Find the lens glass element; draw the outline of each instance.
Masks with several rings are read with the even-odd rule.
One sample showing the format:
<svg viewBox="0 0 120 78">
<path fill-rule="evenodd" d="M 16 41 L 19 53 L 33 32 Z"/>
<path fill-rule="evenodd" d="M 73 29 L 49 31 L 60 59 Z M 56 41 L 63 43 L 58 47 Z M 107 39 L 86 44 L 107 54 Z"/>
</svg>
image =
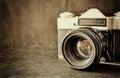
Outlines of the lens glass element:
<svg viewBox="0 0 120 78">
<path fill-rule="evenodd" d="M 81 59 L 86 59 L 90 57 L 92 49 L 92 47 L 88 40 L 86 39 L 79 39 L 76 44 L 77 53 L 76 51 L 77 56 L 80 56 Z"/>
</svg>

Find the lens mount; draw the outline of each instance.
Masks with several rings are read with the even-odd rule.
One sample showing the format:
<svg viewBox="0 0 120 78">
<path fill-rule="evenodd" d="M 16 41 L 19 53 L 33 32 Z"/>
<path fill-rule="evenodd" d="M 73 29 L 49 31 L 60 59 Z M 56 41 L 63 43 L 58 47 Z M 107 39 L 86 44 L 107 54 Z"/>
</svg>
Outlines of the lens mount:
<svg viewBox="0 0 120 78">
<path fill-rule="evenodd" d="M 79 29 L 73 30 L 68 33 L 65 37 L 62 43 L 62 52 L 65 59 L 68 64 L 72 67 L 78 69 L 84 69 L 94 67 L 99 61 L 102 51 L 103 47 L 102 45 L 102 41 L 100 37 L 99 36 L 96 31 L 93 30 L 95 29 L 89 28 L 81 28 Z"/>
</svg>

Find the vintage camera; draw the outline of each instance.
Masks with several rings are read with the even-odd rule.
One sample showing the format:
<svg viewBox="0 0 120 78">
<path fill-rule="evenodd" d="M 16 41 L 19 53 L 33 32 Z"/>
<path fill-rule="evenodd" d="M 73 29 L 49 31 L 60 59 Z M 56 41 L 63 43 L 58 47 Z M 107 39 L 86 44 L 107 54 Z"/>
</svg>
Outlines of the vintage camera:
<svg viewBox="0 0 120 78">
<path fill-rule="evenodd" d="M 107 17 L 103 14 L 97 9 L 91 9 L 89 10 L 81 15 L 82 16 L 74 16 L 74 14 L 68 13 L 67 12 L 68 16 L 63 16 L 59 17 L 57 21 L 58 27 L 58 56 L 61 60 L 62 57 L 67 62 L 69 66 L 78 69 L 86 69 L 93 68 L 100 63 L 112 64 L 119 65 L 120 63 L 120 17 L 118 16 Z M 64 14 L 66 13 L 61 13 Z"/>
</svg>

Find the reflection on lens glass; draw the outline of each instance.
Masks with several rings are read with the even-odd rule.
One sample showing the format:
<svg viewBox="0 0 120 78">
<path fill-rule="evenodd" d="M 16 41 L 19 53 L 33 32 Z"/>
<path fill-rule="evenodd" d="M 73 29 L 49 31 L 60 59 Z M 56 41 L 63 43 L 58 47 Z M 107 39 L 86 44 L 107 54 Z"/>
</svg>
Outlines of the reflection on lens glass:
<svg viewBox="0 0 120 78">
<path fill-rule="evenodd" d="M 80 40 L 79 39 L 76 45 L 77 51 L 77 56 L 80 56 L 80 58 L 87 58 L 85 59 L 89 58 L 91 53 L 92 47 L 88 40 L 84 39 Z"/>
</svg>

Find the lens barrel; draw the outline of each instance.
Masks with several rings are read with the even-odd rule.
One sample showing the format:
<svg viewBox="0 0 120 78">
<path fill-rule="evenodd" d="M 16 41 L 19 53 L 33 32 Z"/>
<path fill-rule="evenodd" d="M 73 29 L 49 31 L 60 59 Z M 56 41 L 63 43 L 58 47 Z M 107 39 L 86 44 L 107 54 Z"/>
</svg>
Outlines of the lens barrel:
<svg viewBox="0 0 120 78">
<path fill-rule="evenodd" d="M 68 64 L 72 67 L 78 69 L 86 69 L 95 67 L 99 62 L 102 52 L 103 48 L 102 40 L 97 31 L 91 28 L 78 28 L 80 29 L 73 30 L 68 33 L 64 38 L 62 44 L 62 52 L 65 59 Z"/>
</svg>

